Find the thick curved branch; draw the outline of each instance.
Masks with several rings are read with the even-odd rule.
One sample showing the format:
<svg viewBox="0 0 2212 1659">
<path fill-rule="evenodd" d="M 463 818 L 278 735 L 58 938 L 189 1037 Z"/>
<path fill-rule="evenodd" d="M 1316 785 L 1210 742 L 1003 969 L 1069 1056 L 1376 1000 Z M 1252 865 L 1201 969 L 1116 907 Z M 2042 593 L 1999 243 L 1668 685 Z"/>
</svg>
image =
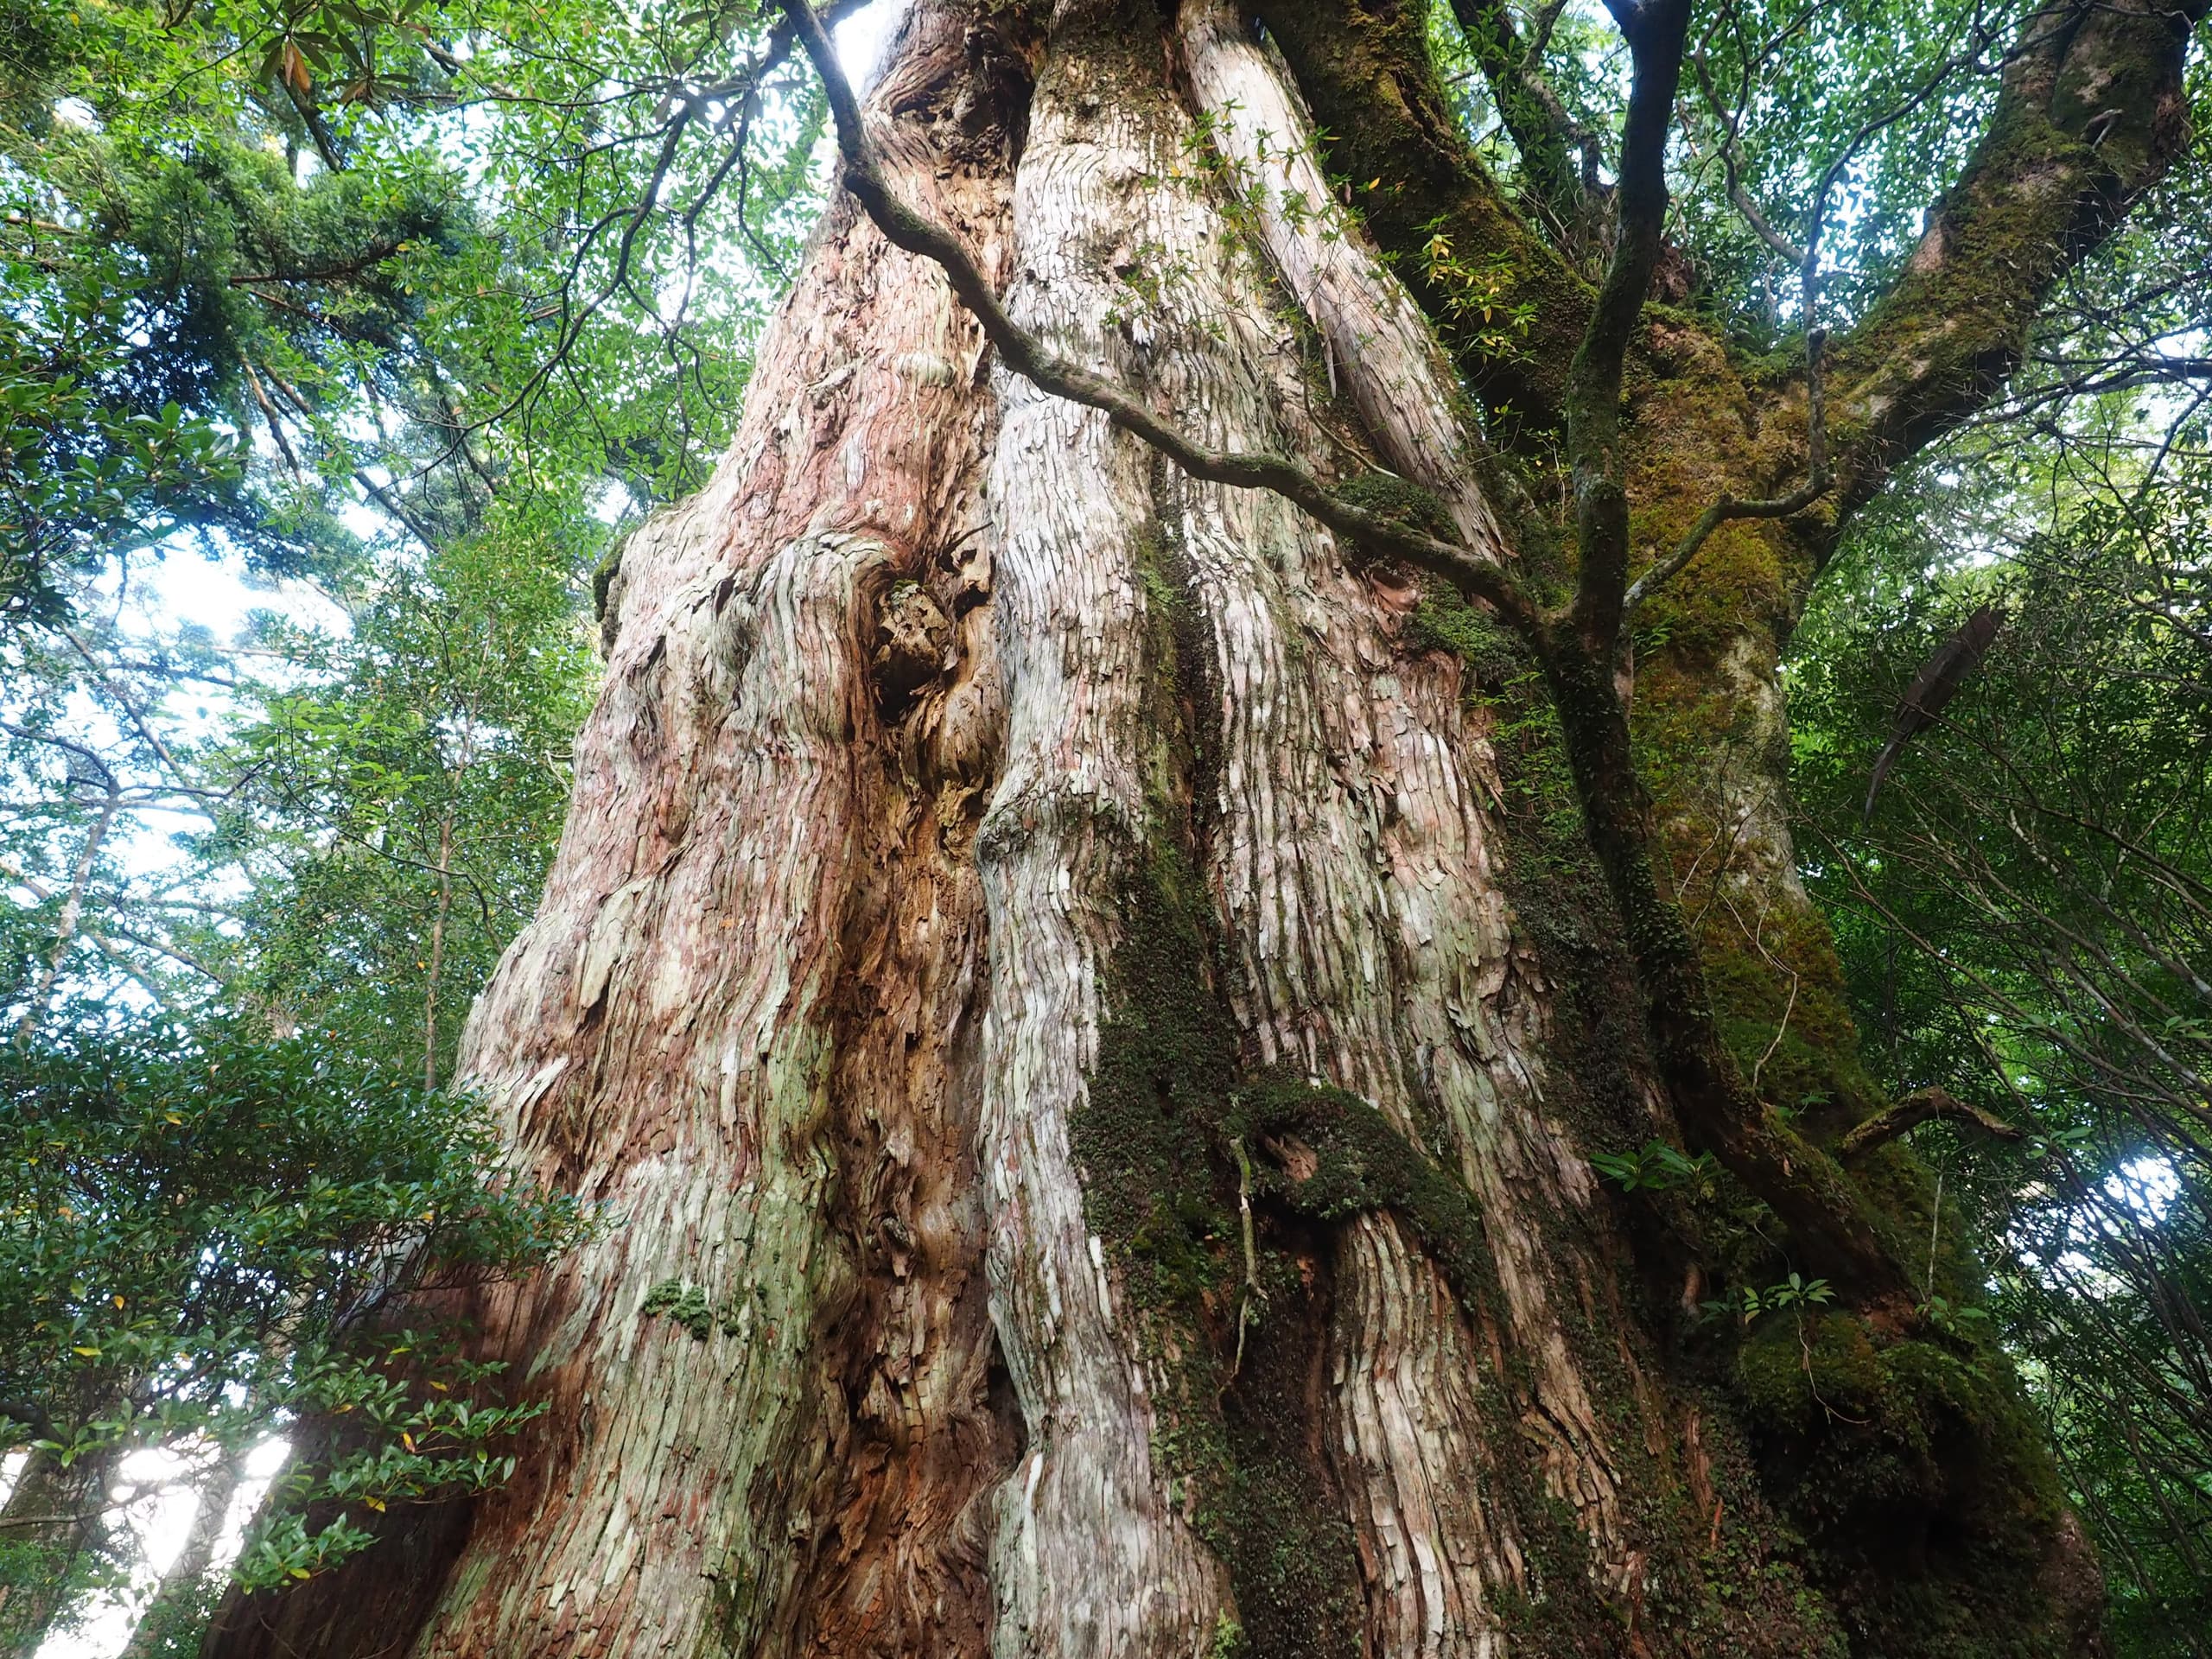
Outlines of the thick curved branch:
<svg viewBox="0 0 2212 1659">
<path fill-rule="evenodd" d="M 1620 435 L 1620 405 L 1624 365 L 1637 329 L 1661 248 L 1669 197 L 1664 161 L 1690 15 L 1689 0 L 1607 0 L 1634 60 L 1634 74 L 1623 131 L 1616 204 L 1616 244 L 1598 300 L 1570 367 L 1565 404 L 1580 563 L 1573 622 L 1589 648 L 1609 653 L 1619 626 L 1629 553 L 1629 514 Z"/>
<path fill-rule="evenodd" d="M 1845 512 L 1869 499 L 1891 467 L 1986 404 L 2021 361 L 2031 329 L 2055 285 L 2097 246 L 2178 156 L 2189 136 L 2183 69 L 2190 36 L 2212 0 L 2053 0 L 2024 22 L 1987 127 L 1956 185 L 1929 211 L 1928 229 L 1897 283 L 1835 353 L 1832 397 L 1839 438 L 1838 473 Z"/>
<path fill-rule="evenodd" d="M 1941 1087 L 1932 1086 L 1908 1095 L 1888 1109 L 1860 1123 L 1846 1135 L 1838 1146 L 1838 1155 L 1847 1160 L 1859 1158 L 1930 1120 L 1941 1118 L 1971 1125 L 1995 1139 L 2013 1143 L 2024 1140 L 2026 1132 L 1986 1111 L 1956 1098 Z"/>
<path fill-rule="evenodd" d="M 782 1 L 824 83 L 845 167 L 844 184 L 891 244 L 936 264 L 1007 367 L 1052 395 L 1095 409 L 1194 477 L 1233 486 L 1268 490 L 1284 497 L 1351 543 L 1438 575 L 1495 607 L 1503 620 L 1531 642 L 1541 637 L 1541 626 L 1534 604 L 1499 566 L 1470 550 L 1347 501 L 1288 458 L 1263 452 L 1224 452 L 1207 448 L 1152 412 L 1124 387 L 1058 354 L 1013 321 L 960 239 L 904 201 L 887 180 L 866 137 L 859 105 L 823 26 L 805 0 Z"/>
</svg>

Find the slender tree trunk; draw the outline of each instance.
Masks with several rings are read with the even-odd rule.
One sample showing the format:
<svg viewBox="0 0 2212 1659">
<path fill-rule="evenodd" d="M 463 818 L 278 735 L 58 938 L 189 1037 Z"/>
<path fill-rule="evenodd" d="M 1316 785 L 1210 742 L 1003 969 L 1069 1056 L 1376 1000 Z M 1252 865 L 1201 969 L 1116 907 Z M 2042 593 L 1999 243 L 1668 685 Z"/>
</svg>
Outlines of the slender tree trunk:
<svg viewBox="0 0 2212 1659">
<path fill-rule="evenodd" d="M 184 1540 L 162 1575 L 118 1659 L 153 1659 L 163 1652 L 182 1651 L 205 1613 L 209 1576 L 232 1503 L 242 1478 L 245 1448 L 223 1451 L 194 1489 L 194 1511 Z"/>
<path fill-rule="evenodd" d="M 28 1042 L 44 1014 L 68 953 L 79 929 L 85 897 L 100 850 L 120 809 L 120 789 L 111 775 L 105 779 L 105 791 L 102 804 L 86 833 L 72 877 L 58 925 L 54 945 L 34 986 L 28 1006 L 11 1039 L 19 1047 Z"/>
<path fill-rule="evenodd" d="M 1847 1310 L 1804 1309 L 1742 1337 L 1694 1324 L 1697 1286 L 1724 1259 L 1781 1277 L 1787 1248 L 1885 1259 L 1816 1152 L 1735 1122 L 1745 1182 L 1623 1198 L 1588 1160 L 1681 1132 L 1645 1009 L 1704 995 L 1681 926 L 1631 938 L 1587 852 L 1563 855 L 1508 808 L 1507 781 L 1571 815 L 1564 760 L 1498 721 L 1531 683 L 1523 660 L 1500 675 L 1485 619 L 1361 559 L 1277 496 L 1192 481 L 1097 412 L 1050 396 L 997 363 L 935 266 L 896 251 L 841 198 L 758 361 L 739 435 L 708 488 L 631 539 L 610 591 L 608 685 L 578 745 L 576 798 L 543 906 L 471 1015 L 461 1059 L 528 1165 L 621 1221 L 551 1271 L 476 1307 L 485 1346 L 548 1411 L 510 1488 L 416 1517 L 357 1562 L 283 1598 L 232 1601 L 210 1655 L 579 1656 L 1388 1656 L 2063 1652 L 2093 1638 L 2096 1587 L 1999 1363 Z M 1201 443 L 1412 480 L 1482 557 L 1516 563 L 1450 365 L 1414 301 L 1336 202 L 1284 60 L 1230 9 L 1067 0 L 1055 13 L 917 0 L 868 115 L 896 189 L 965 241 L 1016 322 L 1062 357 L 1127 385 Z M 1595 833 L 1652 839 L 1634 789 Z"/>
<path fill-rule="evenodd" d="M 0 1580 L 0 1649 L 14 1659 L 33 1659 L 81 1583 L 81 1574 L 90 1555 L 105 1539 L 108 1459 L 95 1456 L 65 1465 L 53 1452 L 32 1449 L 0 1514 L 0 1548 L 6 1569 Z"/>
<path fill-rule="evenodd" d="M 438 879 L 437 897 L 427 963 L 424 994 L 423 1087 L 427 1090 L 437 1087 L 438 1058 L 437 1000 L 452 892 L 451 862 L 454 817 L 449 806 L 440 818 L 436 871 Z"/>
</svg>

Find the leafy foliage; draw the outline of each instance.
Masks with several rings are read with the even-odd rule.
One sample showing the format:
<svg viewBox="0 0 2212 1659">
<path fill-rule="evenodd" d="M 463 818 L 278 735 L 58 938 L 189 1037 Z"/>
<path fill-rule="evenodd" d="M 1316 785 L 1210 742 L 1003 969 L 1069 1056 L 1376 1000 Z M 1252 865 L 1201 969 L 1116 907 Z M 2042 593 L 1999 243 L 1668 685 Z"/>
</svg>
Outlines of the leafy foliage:
<svg viewBox="0 0 2212 1659">
<path fill-rule="evenodd" d="M 494 1368 L 465 1363 L 452 1349 L 453 1332 L 391 1331 L 385 1313 L 397 1298 L 453 1292 L 531 1268 L 568 1246 L 588 1223 L 576 1205 L 505 1175 L 493 1131 L 467 1096 L 429 1093 L 315 1039 L 271 1039 L 244 1022 L 215 1019 L 186 1027 L 160 1020 L 104 1030 L 76 1020 L 0 1052 L 0 1118 L 9 1141 L 0 1193 L 0 1409 L 56 1465 L 107 1466 L 133 1446 L 247 1442 L 302 1414 L 343 1418 L 352 1433 L 342 1455 L 296 1468 L 289 1482 L 302 1496 L 379 1508 L 497 1482 L 513 1467 L 499 1446 L 531 1413 L 497 1399 Z M 361 1541 L 335 1521 L 310 1536 L 280 1528 L 250 1548 L 243 1570 L 265 1580 L 313 1570 Z"/>
<path fill-rule="evenodd" d="M 263 637 L 311 677 L 294 687 L 262 683 L 253 693 L 257 717 L 242 723 L 219 763 L 234 782 L 207 846 L 212 858 L 235 848 L 255 878 L 244 905 L 232 982 L 261 1007 L 396 1056 L 414 1045 L 433 1079 L 447 1073 L 466 1002 L 534 906 L 569 794 L 569 747 L 595 677 L 572 585 L 543 537 L 558 528 L 505 521 L 434 556 L 390 565 L 359 601 L 343 635 L 270 625 Z"/>
<path fill-rule="evenodd" d="M 0 616 L 57 620 L 66 577 L 89 573 L 118 549 L 149 546 L 185 530 L 224 523 L 235 505 L 245 468 L 240 444 L 210 419 L 190 416 L 173 399 L 151 405 L 134 378 L 123 280 L 97 269 L 73 273 L 67 284 L 44 281 L 23 262 L 0 257 L 0 282 L 18 304 L 0 313 Z M 22 299 L 43 289 L 39 302 L 24 306 Z"/>
<path fill-rule="evenodd" d="M 1829 904 L 1869 1052 L 1897 1090 L 1935 1083 L 2032 1133 L 2013 1149 L 1932 1128 L 1919 1137 L 1975 1236 L 1999 1247 L 1991 1309 L 2006 1342 L 2024 1358 L 2079 1502 L 2113 1568 L 2117 1631 L 2134 1652 L 2190 1651 L 2208 1624 L 2201 1535 L 2212 1515 L 2212 1357 L 2202 1318 L 2212 1290 L 2212 1182 L 2204 1078 L 2212 1073 L 2212 936 L 2206 786 L 2212 772 L 2212 657 L 2202 547 L 2211 479 L 2200 419 L 2138 445 L 2133 399 L 2115 400 L 2061 444 L 1987 454 L 1972 442 L 1870 519 L 1833 598 L 1808 621 L 1791 699 L 1815 887 Z M 1972 605 L 1993 597 L 2010 616 L 1995 648 L 1945 717 L 1908 744 L 1868 823 L 1860 821 L 1867 765 L 1891 730 L 1890 701 Z M 1981 1313 L 1929 1296 L 1930 1319 L 1943 1326 Z"/>
<path fill-rule="evenodd" d="M 1794 1270 L 1783 1281 L 1763 1288 L 1749 1286 L 1739 1287 L 1726 1297 L 1706 1300 L 1699 1305 L 1701 1314 L 1707 1319 L 1732 1318 L 1747 1327 L 1764 1313 L 1826 1305 L 1834 1300 L 1834 1290 L 1826 1279 L 1806 1279 Z"/>
<path fill-rule="evenodd" d="M 450 1075 L 462 1010 L 535 901 L 568 790 L 568 747 L 593 691 L 588 575 L 628 524 L 700 480 L 733 421 L 755 332 L 818 199 L 812 105 L 752 13 L 563 5 L 7 0 L 0 21 L 0 1006 L 10 1017 L 6 1128 L 46 1147 L 10 1189 L 3 1377 L 38 1482 L 84 1485 L 92 1505 L 128 1448 L 238 1446 L 308 1420 L 339 1427 L 297 1459 L 238 1572 L 251 1583 L 309 1574 L 359 1547 L 376 1510 L 503 1480 L 519 1414 L 447 1329 L 386 1329 L 391 1296 L 448 1294 L 545 1259 L 582 1225 L 571 1210 L 505 1179 L 474 1106 L 424 1086 Z M 52 1538 L 27 1529 L 6 1548 L 27 1640 L 99 1563 L 98 1527 Z M 271 607 L 235 639 L 157 616 L 193 556 L 268 585 Z"/>
<path fill-rule="evenodd" d="M 1634 1152 L 1599 1152 L 1591 1154 L 1590 1162 L 1601 1176 L 1618 1185 L 1624 1192 L 1662 1191 L 1685 1184 L 1710 1180 L 1716 1163 L 1709 1152 L 1692 1156 L 1669 1143 L 1654 1139 Z"/>
</svg>

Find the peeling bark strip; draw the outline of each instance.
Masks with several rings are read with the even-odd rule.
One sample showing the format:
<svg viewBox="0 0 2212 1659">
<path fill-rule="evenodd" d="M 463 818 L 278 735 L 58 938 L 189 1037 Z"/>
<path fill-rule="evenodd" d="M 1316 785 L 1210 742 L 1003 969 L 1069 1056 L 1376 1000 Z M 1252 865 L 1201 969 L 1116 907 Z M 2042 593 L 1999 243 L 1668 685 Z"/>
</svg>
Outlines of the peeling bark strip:
<svg viewBox="0 0 2212 1659">
<path fill-rule="evenodd" d="M 1190 77 L 1212 142 L 1230 167 L 1230 182 L 1255 217 L 1269 259 L 1325 340 L 1332 372 L 1344 375 L 1360 417 L 1376 438 L 1388 466 L 1442 499 L 1464 544 L 1496 562 L 1511 556 L 1505 539 L 1477 480 L 1482 446 L 1470 423 L 1471 410 L 1433 334 L 1402 283 L 1384 271 L 1358 225 L 1340 207 L 1324 170 L 1308 114 L 1274 61 L 1259 49 L 1238 12 L 1223 0 L 1192 0 L 1180 13 L 1180 38 Z"/>
<path fill-rule="evenodd" d="M 1918 1654 L 1919 1635 L 1866 1611 L 1932 1599 L 2022 1653 L 2086 1639 L 2077 1548 L 1997 1367 L 1919 1331 L 1892 1291 L 1875 1197 L 1759 1103 L 1719 1037 L 1699 951 L 1673 906 L 1612 667 L 1634 510 L 1684 532 L 1714 500 L 1803 476 L 1804 387 L 1755 384 L 1712 340 L 1666 346 L 1639 321 L 1665 194 L 1651 144 L 1621 174 L 1622 253 L 1596 293 L 1516 219 L 1437 108 L 1418 7 L 1300 0 L 1263 45 L 1224 1 L 1062 0 L 1055 13 L 918 0 L 864 117 L 831 81 L 849 178 L 760 359 L 740 433 L 707 491 L 634 537 L 607 591 L 608 686 L 578 747 L 578 791 L 544 904 L 472 1016 L 463 1056 L 531 1169 L 607 1206 L 620 1224 L 538 1281 L 468 1311 L 548 1416 L 510 1491 L 404 1524 L 378 1552 L 280 1599 L 232 1602 L 211 1658 L 603 1659 L 991 1655 L 999 1659 L 1471 1659 L 1523 1655 Z M 1766 1259 L 1738 1221 L 1600 1192 L 1586 1160 L 1679 1126 L 1734 1169 L 1816 1271 L 1833 1262 L 1881 1319 L 1829 1310 L 1735 1344 L 1681 1328 L 1669 1306 L 1721 1251 Z M 1620 914 L 1554 862 L 1517 857 L 1484 701 L 1485 617 L 1354 555 L 1354 540 L 1488 597 L 1544 664 L 1583 819 Z M 1533 569 L 1484 492 L 1516 463 L 1485 448 L 1459 375 L 1572 420 L 1578 496 L 1545 540 L 1580 538 L 1581 568 Z M 1452 364 L 1413 252 L 1432 208 L 1467 251 L 1495 245 L 1541 312 L 1527 365 Z M 1872 467 L 1962 397 L 1887 312 L 1838 353 L 1840 400 L 1879 383 L 1920 411 L 1837 435 Z M 1779 728 L 1770 666 L 1796 599 L 1777 562 L 1765 606 L 1649 669 L 1640 708 L 1700 675 Z M 2006 86 L 2008 104 L 2069 131 L 2084 53 L 2166 25 L 2127 5 L 2082 13 Z M 1408 188 L 1357 226 L 1328 189 L 1305 99 Z M 1993 148 L 1911 283 L 1960 292 L 1956 257 L 2013 199 Z M 2078 239 L 2164 164 L 2158 115 L 2106 175 L 2069 139 Z M 1629 9 L 1643 138 L 1663 124 L 1683 6 Z M 1783 1491 L 1808 1467 L 1832 1471 L 1809 1545 L 1770 1515 L 1751 1453 Z M 1645 486 L 1676 439 L 1726 490 L 1651 505 Z M 1573 577 L 1577 604 L 1549 614 L 1523 594 Z M 1761 879 L 1787 880 L 1787 831 L 1775 828 Z M 793 6 L 794 32 L 834 69 L 816 20 Z M 1725 381 L 1725 419 L 1690 419 Z"/>
<path fill-rule="evenodd" d="M 1000 1597 L 998 1655 L 1200 1654 L 1230 1610 L 1225 1576 L 1196 1539 L 1152 1456 L 1156 1421 L 1135 1340 L 1085 1220 L 1068 1124 L 1096 1058 L 1108 923 L 1149 830 L 1143 775 L 1146 594 L 1140 548 L 1155 531 L 1147 449 L 1109 421 L 1002 372 L 994 381 L 1003 408 L 991 493 L 1001 534 L 995 601 L 1008 715 L 1003 772 L 978 846 L 994 938 L 990 1010 L 986 1027 L 983 1160 L 989 1183 L 993 1311 L 1029 1435 L 1030 1455 L 1003 1493 L 992 1573 Z M 1016 187 L 1010 314 L 1077 364 L 1119 363 L 1131 344 L 1103 300 L 1106 264 L 1144 258 L 1145 170 L 1161 160 L 1157 114 L 1066 49 L 1060 23 L 1040 79 Z"/>
</svg>

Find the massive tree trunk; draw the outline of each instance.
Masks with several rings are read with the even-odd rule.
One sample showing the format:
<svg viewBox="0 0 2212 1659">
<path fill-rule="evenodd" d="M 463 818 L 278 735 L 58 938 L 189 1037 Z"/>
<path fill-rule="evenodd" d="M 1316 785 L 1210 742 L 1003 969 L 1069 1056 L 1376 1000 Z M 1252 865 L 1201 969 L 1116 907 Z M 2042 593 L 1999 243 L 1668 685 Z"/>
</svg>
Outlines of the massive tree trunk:
<svg viewBox="0 0 2212 1659">
<path fill-rule="evenodd" d="M 620 1220 L 554 1270 L 475 1308 L 483 1345 L 548 1412 L 506 1491 L 410 1518 L 359 1561 L 283 1598 L 233 1601 L 209 1651 L 241 1656 L 1163 1656 L 2072 1652 L 2094 1643 L 2095 1576 L 1999 1357 L 1917 1322 L 1896 1295 L 1885 1227 L 1927 1202 L 1895 1151 L 1854 1179 L 1733 1076 L 1667 893 L 1707 832 L 1697 788 L 1732 817 L 1745 900 L 1802 910 L 1777 805 L 1775 658 L 1834 518 L 1731 531 L 1735 611 L 1641 671 L 1666 741 L 1706 768 L 1653 808 L 1630 776 L 1612 668 L 1567 639 L 1540 676 L 1497 620 L 1408 568 L 1364 556 L 1277 493 L 1200 480 L 1115 419 L 1013 373 L 939 270 L 840 198 L 760 359 L 739 436 L 706 491 L 632 538 L 609 596 L 607 688 L 578 746 L 578 791 L 543 906 L 474 1013 L 462 1058 L 527 1166 Z M 1476 559 L 1537 584 L 1558 575 L 1535 510 L 1487 445 L 1448 346 L 1321 173 L 1300 83 L 1353 155 L 1420 105 L 1355 64 L 1408 14 L 1316 3 L 1266 36 L 1230 6 L 1066 0 L 1055 10 L 916 0 L 867 117 L 888 185 L 967 246 L 1016 329 L 1220 451 L 1270 451 L 1325 479 L 1378 474 Z M 1627 480 L 1653 526 L 1694 518 L 1715 481 L 1770 486 L 1805 440 L 1803 384 L 1753 385 L 1681 323 L 1638 334 Z M 1465 174 L 1440 198 L 1524 259 L 1549 332 L 1580 335 L 1591 296 Z M 1833 1259 L 1840 1298 L 1744 1324 L 1694 1318 L 1702 1287 L 1758 1287 Z M 1722 1163 L 1623 1194 L 1589 1159 L 1683 1138 Z M 1366 77 L 1377 118 L 1356 133 L 1326 105 Z M 1550 363 L 1498 370 L 1541 415 Z M 1777 949 L 1821 958 L 1823 936 L 1800 918 Z M 1829 1027 L 1825 1065 L 1852 1075 L 1848 1032 Z M 1853 475 L 1894 461 L 1884 426 Z"/>
</svg>

